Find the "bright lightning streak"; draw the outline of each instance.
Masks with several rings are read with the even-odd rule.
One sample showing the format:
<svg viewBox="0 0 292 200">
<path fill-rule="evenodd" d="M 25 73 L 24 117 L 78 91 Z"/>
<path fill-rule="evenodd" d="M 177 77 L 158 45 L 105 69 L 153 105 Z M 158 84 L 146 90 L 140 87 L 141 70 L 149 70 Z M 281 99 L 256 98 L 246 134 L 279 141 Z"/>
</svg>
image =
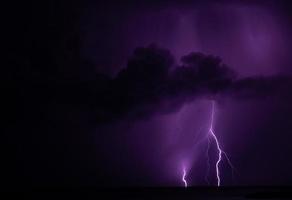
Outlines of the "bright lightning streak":
<svg viewBox="0 0 292 200">
<path fill-rule="evenodd" d="M 209 179 L 210 163 L 209 151 L 211 147 L 210 135 L 212 137 L 216 144 L 216 146 L 218 154 L 218 158 L 216 162 L 216 171 L 217 185 L 218 187 L 221 186 L 220 168 L 219 169 L 221 161 L 223 161 L 223 155 L 232 170 L 232 179 L 233 177 L 234 167 L 231 162 L 228 156 L 221 148 L 221 146 L 217 137 L 214 131 L 213 127 L 214 123 L 215 107 L 215 101 L 212 101 L 211 121 L 210 124 L 207 136 L 206 136 L 202 139 L 196 142 L 196 144 L 198 144 L 205 140 L 207 137 L 207 149 L 206 153 L 207 161 L 207 169 L 205 177 L 205 181 L 210 185 Z M 182 179 L 181 179 L 184 184 L 185 187 L 188 187 L 188 184 L 186 178 L 187 173 L 186 170 L 185 166 L 183 166 L 182 171 Z M 201 132 L 202 128 L 200 128 L 199 132 Z"/>
<path fill-rule="evenodd" d="M 221 179 L 220 178 L 220 174 L 219 165 L 222 159 L 222 151 L 220 147 L 219 143 L 216 136 L 212 130 L 210 130 L 210 134 L 211 133 L 213 137 L 216 142 L 216 144 L 218 152 L 218 159 L 216 163 L 216 170 L 217 182 L 217 186 L 220 186 Z"/>
<path fill-rule="evenodd" d="M 212 109 L 211 118 L 211 122 L 209 130 L 209 132 L 215 141 L 218 153 L 218 160 L 216 162 L 216 170 L 217 182 L 217 186 L 219 186 L 221 185 L 220 172 L 219 166 L 221 161 L 222 161 L 222 154 L 224 155 L 232 169 L 234 168 L 230 160 L 227 155 L 221 148 L 220 144 L 216 135 L 215 134 L 214 129 L 213 131 L 213 126 L 215 110 L 215 103 L 216 102 L 212 101 Z M 209 143 L 208 144 L 209 146 Z M 209 150 L 209 147 L 208 148 Z"/>
<path fill-rule="evenodd" d="M 187 182 L 185 178 L 186 178 L 186 170 L 184 166 L 183 168 L 183 173 L 182 180 L 184 184 L 185 187 L 189 187 L 188 186 Z"/>
</svg>

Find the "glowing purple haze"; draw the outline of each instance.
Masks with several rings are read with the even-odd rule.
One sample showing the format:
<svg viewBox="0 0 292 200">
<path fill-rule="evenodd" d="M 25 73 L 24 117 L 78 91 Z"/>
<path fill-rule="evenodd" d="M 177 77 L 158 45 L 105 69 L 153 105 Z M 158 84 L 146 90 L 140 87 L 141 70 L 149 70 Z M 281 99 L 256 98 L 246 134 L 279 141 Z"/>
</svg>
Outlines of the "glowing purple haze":
<svg viewBox="0 0 292 200">
<path fill-rule="evenodd" d="M 183 173 L 182 180 L 184 184 L 185 187 L 189 187 L 188 186 L 186 179 L 186 170 L 184 166 L 183 167 Z"/>
<path fill-rule="evenodd" d="M 111 51 L 111 55 L 116 51 L 121 53 L 114 57 L 110 57 L 109 62 L 104 64 L 106 66 L 104 70 L 108 70 L 113 66 L 113 71 L 120 71 L 116 67 L 121 67 L 126 64 L 127 58 L 131 55 L 133 50 L 138 46 L 146 46 L 151 43 L 155 43 L 162 47 L 169 49 L 178 60 L 183 56 L 193 51 L 220 56 L 228 66 L 232 68 L 242 76 L 246 76 L 262 74 L 269 75 L 281 72 L 286 67 L 290 64 L 290 58 L 288 52 L 292 51 L 286 39 L 290 37 L 285 28 L 285 24 L 283 21 L 279 22 L 280 18 L 274 7 L 262 6 L 256 4 L 232 3 L 227 4 L 221 3 L 216 3 L 215 1 L 204 4 L 192 4 L 187 7 L 166 6 L 159 10 L 153 10 L 143 9 L 134 11 L 129 15 L 120 18 L 118 23 L 120 27 L 112 26 L 117 29 L 116 33 L 118 36 L 113 35 L 110 40 L 112 44 L 112 48 L 103 48 L 103 55 L 105 50 Z M 97 34 L 101 34 L 99 29 L 93 32 L 91 28 L 88 32 L 90 39 L 85 45 L 91 51 L 85 55 L 93 57 L 90 59 L 97 59 L 96 52 L 91 50 L 96 48 L 100 49 L 100 45 L 96 45 Z"/>
</svg>

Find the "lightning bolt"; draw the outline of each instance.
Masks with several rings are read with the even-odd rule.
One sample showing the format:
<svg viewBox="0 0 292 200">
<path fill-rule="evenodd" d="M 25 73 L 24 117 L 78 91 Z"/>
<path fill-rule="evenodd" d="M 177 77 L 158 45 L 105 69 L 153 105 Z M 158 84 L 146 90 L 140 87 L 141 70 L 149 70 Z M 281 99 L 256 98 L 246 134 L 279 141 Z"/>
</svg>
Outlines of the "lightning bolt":
<svg viewBox="0 0 292 200">
<path fill-rule="evenodd" d="M 219 141 L 217 137 L 213 128 L 214 123 L 215 107 L 215 101 L 212 101 L 211 119 L 210 124 L 208 128 L 208 132 L 206 136 L 200 140 L 199 140 L 195 143 L 198 144 L 207 139 L 207 148 L 206 152 L 207 162 L 207 166 L 205 178 L 205 180 L 210 186 L 209 176 L 210 166 L 210 162 L 209 151 L 211 147 L 211 138 L 215 141 L 216 147 L 218 154 L 218 158 L 216 162 L 216 169 L 217 187 L 221 186 L 221 181 L 220 164 L 223 160 L 224 157 L 232 170 L 232 178 L 234 178 L 233 174 L 235 169 L 228 156 L 222 149 Z M 182 177 L 181 179 L 184 184 L 185 187 L 188 187 L 188 184 L 186 178 L 187 173 L 186 170 L 185 166 L 183 164 L 182 171 Z M 199 133 L 202 129 L 202 126 L 199 131 Z"/>
<path fill-rule="evenodd" d="M 186 179 L 186 170 L 184 166 L 183 167 L 183 171 L 182 180 L 184 184 L 185 187 L 189 187 L 188 186 Z"/>
<path fill-rule="evenodd" d="M 232 169 L 233 170 L 234 168 L 230 160 L 227 155 L 221 148 L 220 144 L 216 135 L 213 128 L 214 121 L 215 107 L 215 101 L 212 101 L 212 108 L 211 117 L 211 121 L 208 133 L 214 140 L 215 141 L 218 154 L 218 160 L 216 162 L 216 172 L 217 182 L 217 186 L 220 186 L 221 184 L 220 171 L 219 167 L 220 163 L 222 160 L 222 155 L 224 155 L 228 163 Z M 209 139 L 208 142 L 208 148 L 207 152 L 209 149 Z"/>
</svg>

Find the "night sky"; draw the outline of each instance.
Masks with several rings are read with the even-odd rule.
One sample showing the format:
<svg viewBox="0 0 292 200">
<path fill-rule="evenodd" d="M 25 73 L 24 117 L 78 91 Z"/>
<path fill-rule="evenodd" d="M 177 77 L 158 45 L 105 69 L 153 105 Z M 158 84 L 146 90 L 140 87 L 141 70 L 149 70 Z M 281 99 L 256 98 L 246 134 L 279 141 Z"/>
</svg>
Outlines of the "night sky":
<svg viewBox="0 0 292 200">
<path fill-rule="evenodd" d="M 282 0 L 250 1 L 231 0 L 213 1 L 124 1 L 120 3 L 112 1 L 88 1 L 56 1 L 40 4 L 11 5 L 14 11 L 7 15 L 5 45 L 8 55 L 9 67 L 3 67 L 1 78 L 3 85 L 2 96 L 4 100 L 2 106 L 4 135 L 2 141 L 2 162 L 1 179 L 9 186 L 184 186 L 182 179 L 184 167 L 189 186 L 215 186 L 217 182 L 215 165 L 218 157 L 215 140 L 209 135 L 213 102 L 214 108 L 213 130 L 222 148 L 232 163 L 234 170 L 229 166 L 225 155 L 220 165 L 221 186 L 292 185 L 292 104 L 292 28 L 291 3 Z"/>
</svg>

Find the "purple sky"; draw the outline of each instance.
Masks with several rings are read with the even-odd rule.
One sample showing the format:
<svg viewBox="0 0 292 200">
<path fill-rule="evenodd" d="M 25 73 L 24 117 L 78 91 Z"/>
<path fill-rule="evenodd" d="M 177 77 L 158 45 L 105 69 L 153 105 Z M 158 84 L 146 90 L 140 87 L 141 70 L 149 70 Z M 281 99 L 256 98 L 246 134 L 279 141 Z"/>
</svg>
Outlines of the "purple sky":
<svg viewBox="0 0 292 200">
<path fill-rule="evenodd" d="M 115 5 L 110 5 L 101 12 L 103 23 L 96 19 L 95 13 L 99 11 L 97 7 L 92 7 L 86 19 L 89 25 L 85 29 L 84 53 L 86 57 L 96 63 L 96 65 L 102 64 L 101 71 L 110 72 L 115 71 L 121 67 L 125 66 L 127 59 L 132 53 L 133 49 L 139 46 L 145 46 L 151 43 L 155 43 L 162 47 L 169 49 L 175 56 L 178 61 L 180 57 L 187 54 L 192 51 L 196 51 L 220 56 L 224 62 L 243 76 L 247 76 L 259 74 L 269 75 L 285 71 L 290 62 L 289 52 L 291 49 L 290 42 L 290 34 L 289 24 L 284 20 L 281 11 L 273 4 L 264 5 L 255 3 L 251 4 L 243 3 L 213 3 L 191 4 L 183 6 L 178 3 L 173 5 L 166 5 L 155 8 L 149 6 L 141 7 L 130 4 L 122 7 Z M 103 53 L 111 55 L 111 59 L 104 58 L 104 60 L 100 61 L 99 53 Z M 102 52 L 99 51 L 102 46 L 104 48 Z M 103 40 L 107 40 L 106 44 Z"/>
<path fill-rule="evenodd" d="M 248 3 L 229 1 L 218 3 L 211 1 L 207 3 L 177 3 L 150 5 L 143 5 L 130 4 L 126 5 L 112 4 L 100 6 L 92 4 L 84 16 L 82 52 L 84 57 L 95 65 L 98 72 L 106 73 L 113 76 L 126 66 L 128 59 L 136 47 L 145 46 L 153 43 L 170 50 L 178 62 L 181 57 L 193 51 L 220 56 L 224 63 L 237 72 L 239 77 L 262 76 L 274 76 L 280 74 L 291 74 L 291 35 L 290 20 L 280 5 L 273 1 L 269 3 Z M 98 153 L 102 152 L 105 159 L 105 173 L 112 174 L 112 184 L 123 185 L 131 184 L 138 185 L 181 186 L 181 167 L 183 162 L 186 166 L 190 185 L 206 185 L 204 178 L 206 171 L 206 141 L 196 143 L 207 134 L 211 111 L 211 100 L 200 98 L 186 104 L 180 109 L 172 113 L 154 115 L 150 118 L 134 121 L 124 118 L 115 123 L 98 127 L 96 136 Z M 231 177 L 231 171 L 225 161 L 221 166 L 223 185 L 280 185 L 292 183 L 292 172 L 290 172 L 292 165 L 290 141 L 292 129 L 288 126 L 291 122 L 292 108 L 288 100 L 271 96 L 265 99 L 253 99 L 240 100 L 227 97 L 217 98 L 214 130 L 223 148 L 232 161 L 237 171 L 233 181 Z M 211 160 L 210 179 L 213 185 L 216 181 L 214 172 L 215 168 L 216 150 L 211 148 Z M 100 140 L 101 135 L 105 135 L 104 140 Z"/>
</svg>

